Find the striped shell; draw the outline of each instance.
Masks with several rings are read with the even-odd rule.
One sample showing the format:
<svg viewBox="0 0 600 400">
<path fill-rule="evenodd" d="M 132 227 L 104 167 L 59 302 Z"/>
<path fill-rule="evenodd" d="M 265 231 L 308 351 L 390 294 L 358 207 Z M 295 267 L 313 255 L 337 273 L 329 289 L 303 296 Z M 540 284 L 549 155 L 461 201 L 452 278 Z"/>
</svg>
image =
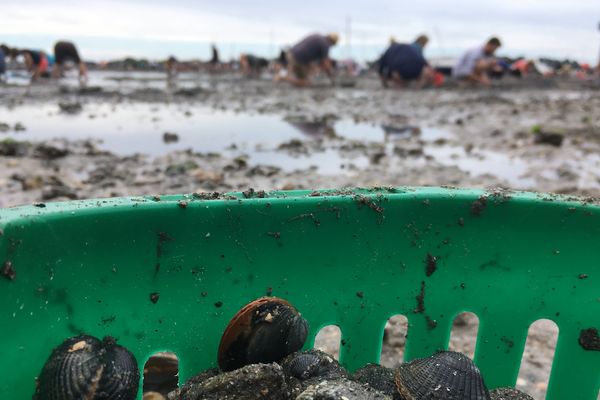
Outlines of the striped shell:
<svg viewBox="0 0 600 400">
<path fill-rule="evenodd" d="M 485 386 L 479 370 L 468 357 L 460 353 L 443 351 L 426 358 L 417 359 L 402 365 L 396 370 L 395 381 L 398 391 L 403 398 L 407 400 L 436 399 L 457 400 L 489 400 L 490 396 Z"/>
<path fill-rule="evenodd" d="M 402 400 L 394 382 L 395 371 L 392 369 L 383 367 L 377 364 L 367 364 L 367 365 L 355 371 L 351 379 L 360 383 L 367 384 L 372 388 L 390 396 L 395 400 Z"/>
<path fill-rule="evenodd" d="M 117 345 L 113 338 L 107 337 L 102 341 L 92 336 L 82 335 L 65 340 L 62 344 L 55 348 L 43 368 L 39 377 L 34 400 L 68 400 L 75 399 L 98 400 L 102 399 L 121 400 L 134 400 L 137 394 L 140 376 L 135 357 L 124 347 Z"/>
<path fill-rule="evenodd" d="M 316 377 L 329 380 L 347 378 L 347 373 L 337 361 L 329 355 L 321 351 L 315 349 L 292 354 L 285 358 L 281 363 L 285 375 L 301 380 L 305 380 Z"/>
</svg>

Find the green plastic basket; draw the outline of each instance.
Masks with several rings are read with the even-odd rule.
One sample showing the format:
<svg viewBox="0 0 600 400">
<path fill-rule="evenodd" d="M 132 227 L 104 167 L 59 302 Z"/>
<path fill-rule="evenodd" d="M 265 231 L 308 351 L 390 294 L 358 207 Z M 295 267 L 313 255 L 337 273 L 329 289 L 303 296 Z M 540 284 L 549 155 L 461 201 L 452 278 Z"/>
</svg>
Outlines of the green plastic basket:
<svg viewBox="0 0 600 400">
<path fill-rule="evenodd" d="M 35 378 L 53 348 L 66 338 L 84 332 L 99 337 L 111 335 L 135 354 L 141 368 L 153 352 L 173 351 L 180 359 L 180 384 L 198 371 L 215 366 L 217 345 L 228 320 L 248 301 L 269 294 L 290 300 L 303 314 L 311 326 L 309 348 L 321 326 L 337 324 L 342 332 L 340 359 L 350 370 L 379 360 L 385 323 L 391 315 L 404 314 L 410 320 L 405 359 L 431 355 L 435 350 L 447 348 L 453 319 L 460 311 L 473 311 L 480 319 L 475 358 L 489 388 L 515 385 L 528 328 L 537 318 L 554 320 L 560 329 L 548 390 L 547 399 L 597 399 L 600 384 L 600 352 L 593 340 L 594 329 L 600 328 L 600 207 L 586 200 L 536 194 L 433 188 L 371 189 L 367 190 L 234 193 L 214 199 L 204 195 L 123 198 L 45 204 L 0 210 L 0 265 L 9 260 L 17 274 L 13 280 L 0 278 L 0 325 L 2 352 L 0 399 L 29 399 L 33 393 Z M 150 293 L 160 293 L 156 305 L 150 299 Z"/>
</svg>

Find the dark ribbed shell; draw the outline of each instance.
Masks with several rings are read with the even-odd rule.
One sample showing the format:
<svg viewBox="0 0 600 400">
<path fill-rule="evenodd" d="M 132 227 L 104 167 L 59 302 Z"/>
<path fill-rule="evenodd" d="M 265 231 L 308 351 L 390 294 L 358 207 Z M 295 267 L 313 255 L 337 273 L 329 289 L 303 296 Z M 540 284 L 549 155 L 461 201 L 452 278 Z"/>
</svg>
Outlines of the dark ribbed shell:
<svg viewBox="0 0 600 400">
<path fill-rule="evenodd" d="M 277 362 L 290 354 L 299 350 L 304 344 L 308 331 L 307 323 L 293 306 L 284 300 L 272 297 L 264 297 L 251 302 L 241 309 L 232 319 L 228 325 L 221 339 L 218 352 L 218 363 L 221 370 L 230 371 L 249 364 Z"/>
<path fill-rule="evenodd" d="M 490 396 L 491 400 L 534 400 L 532 397 L 525 393 L 516 389 L 508 387 L 503 388 L 498 388 L 490 391 Z"/>
<path fill-rule="evenodd" d="M 437 399 L 456 400 L 489 400 L 490 396 L 478 369 L 468 357 L 460 353 L 446 351 L 437 353 L 427 358 L 417 359 L 402 365 L 396 370 L 395 381 L 399 393 L 407 400 Z"/>
<path fill-rule="evenodd" d="M 116 344 L 113 338 L 105 338 L 102 342 L 93 336 L 82 335 L 65 340 L 61 345 L 55 348 L 41 371 L 34 399 L 39 400 L 70 400 L 74 399 L 97 400 L 134 400 L 137 394 L 140 376 L 136 361 L 133 355 L 125 348 Z"/>
<path fill-rule="evenodd" d="M 394 377 L 396 372 L 392 369 L 383 367 L 377 364 L 367 364 L 367 365 L 357 370 L 352 376 L 352 380 L 362 383 L 366 383 L 372 388 L 377 390 L 390 396 L 395 400 L 402 400 L 396 387 Z"/>
<path fill-rule="evenodd" d="M 347 373 L 341 365 L 331 356 L 321 351 L 312 349 L 307 351 L 294 353 L 285 358 L 281 363 L 285 375 L 302 380 L 306 380 L 314 377 L 318 377 L 324 380 L 342 379 L 347 377 Z"/>
</svg>

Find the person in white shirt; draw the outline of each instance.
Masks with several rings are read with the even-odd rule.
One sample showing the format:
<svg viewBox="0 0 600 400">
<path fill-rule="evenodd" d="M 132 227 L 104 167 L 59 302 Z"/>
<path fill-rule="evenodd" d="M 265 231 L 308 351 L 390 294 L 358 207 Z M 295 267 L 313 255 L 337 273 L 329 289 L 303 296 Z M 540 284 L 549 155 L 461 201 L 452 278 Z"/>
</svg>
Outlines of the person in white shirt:
<svg viewBox="0 0 600 400">
<path fill-rule="evenodd" d="M 473 48 L 465 52 L 458 60 L 452 70 L 452 75 L 456 78 L 486 85 L 490 84 L 488 73 L 494 71 L 502 70 L 494 56 L 495 51 L 501 46 L 500 40 L 495 37 L 491 37 L 484 45 Z"/>
</svg>

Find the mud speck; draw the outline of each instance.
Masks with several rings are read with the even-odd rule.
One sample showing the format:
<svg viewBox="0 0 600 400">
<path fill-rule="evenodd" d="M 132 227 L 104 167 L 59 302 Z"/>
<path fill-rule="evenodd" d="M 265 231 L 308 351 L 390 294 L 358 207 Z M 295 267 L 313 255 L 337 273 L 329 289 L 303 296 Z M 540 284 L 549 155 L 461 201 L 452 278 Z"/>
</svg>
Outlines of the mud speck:
<svg viewBox="0 0 600 400">
<path fill-rule="evenodd" d="M 426 320 L 427 326 L 429 330 L 432 330 L 436 328 L 438 324 L 437 321 L 428 316 L 425 316 Z"/>
<path fill-rule="evenodd" d="M 38 208 L 45 208 L 46 206 L 46 204 L 44 203 L 34 203 L 33 205 Z"/>
<path fill-rule="evenodd" d="M 280 239 L 281 237 L 281 233 L 279 232 L 267 232 L 267 235 L 272 237 L 276 239 Z"/>
<path fill-rule="evenodd" d="M 13 267 L 11 261 L 5 261 L 1 270 L 0 269 L 0 274 L 7 279 L 13 281 L 16 277 L 16 272 Z"/>
<path fill-rule="evenodd" d="M 219 308 L 223 306 L 223 302 L 222 301 L 218 301 L 214 303 L 214 306 L 217 308 Z"/>
<path fill-rule="evenodd" d="M 356 291 L 356 296 L 359 298 L 364 298 L 364 292 L 360 291 L 358 291 L 357 293 Z"/>
<path fill-rule="evenodd" d="M 590 328 L 581 330 L 579 338 L 579 343 L 583 349 L 591 351 L 600 351 L 600 338 L 599 334 L 598 329 L 594 328 Z"/>
<path fill-rule="evenodd" d="M 188 204 L 186 201 L 180 200 L 178 203 L 178 205 L 179 207 L 184 209 L 187 208 Z"/>
<path fill-rule="evenodd" d="M 480 216 L 483 212 L 485 209 L 487 205 L 487 197 L 485 196 L 481 196 L 471 204 L 471 214 L 475 216 Z"/>
<path fill-rule="evenodd" d="M 156 304 L 158 301 L 160 296 L 158 292 L 154 292 L 149 295 L 150 301 L 154 304 Z"/>
<path fill-rule="evenodd" d="M 458 224 L 459 226 L 463 227 L 465 223 L 464 220 L 465 219 L 461 217 L 460 219 L 459 217 Z"/>
<path fill-rule="evenodd" d="M 425 262 L 426 266 L 425 270 L 427 278 L 428 277 L 430 276 L 436 271 L 437 267 L 437 257 L 432 255 L 428 252 Z"/>
<path fill-rule="evenodd" d="M 425 283 L 423 280 L 421 283 L 420 293 L 416 296 L 417 303 L 417 307 L 413 310 L 413 313 L 423 313 L 425 310 L 424 302 L 425 294 Z"/>
<path fill-rule="evenodd" d="M 584 279 L 588 278 L 588 275 L 583 273 L 578 275 L 578 279 Z"/>
</svg>

